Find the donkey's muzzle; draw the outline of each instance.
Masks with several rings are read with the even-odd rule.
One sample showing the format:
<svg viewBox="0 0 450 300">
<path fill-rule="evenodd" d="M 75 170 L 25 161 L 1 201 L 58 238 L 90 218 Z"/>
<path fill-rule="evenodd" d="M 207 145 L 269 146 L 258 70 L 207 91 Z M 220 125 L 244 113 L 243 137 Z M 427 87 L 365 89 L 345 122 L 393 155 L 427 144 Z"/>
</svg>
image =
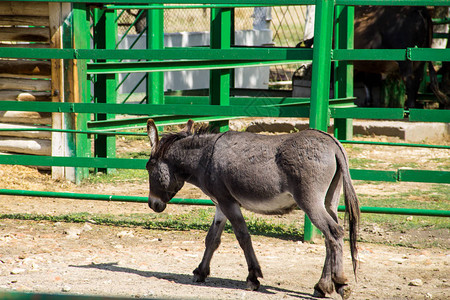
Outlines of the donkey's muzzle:
<svg viewBox="0 0 450 300">
<path fill-rule="evenodd" d="M 166 206 L 167 205 L 163 202 L 161 201 L 158 201 L 154 202 L 149 202 L 149 207 L 157 213 L 163 212 L 165 210 Z"/>
<path fill-rule="evenodd" d="M 163 212 L 165 209 L 167 205 L 161 200 L 157 198 L 155 198 L 150 195 L 148 200 L 148 204 L 151 209 L 157 213 Z"/>
</svg>

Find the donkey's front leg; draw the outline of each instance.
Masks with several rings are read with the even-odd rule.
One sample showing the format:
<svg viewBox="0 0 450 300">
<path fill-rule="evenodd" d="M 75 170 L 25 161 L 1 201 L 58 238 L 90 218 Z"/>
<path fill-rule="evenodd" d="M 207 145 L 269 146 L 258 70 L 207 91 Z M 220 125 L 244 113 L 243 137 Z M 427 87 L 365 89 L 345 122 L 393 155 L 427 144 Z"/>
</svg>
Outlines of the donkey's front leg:
<svg viewBox="0 0 450 300">
<path fill-rule="evenodd" d="M 193 271 L 194 275 L 194 282 L 204 282 L 206 277 L 210 274 L 210 263 L 213 255 L 215 251 L 219 246 L 221 242 L 221 236 L 225 225 L 227 220 L 226 216 L 221 212 L 220 208 L 216 207 L 216 211 L 214 219 L 212 224 L 209 230 L 206 238 L 205 243 L 206 248 L 201 262 L 197 268 Z"/>
<path fill-rule="evenodd" d="M 223 212 L 230 221 L 237 239 L 240 245 L 244 252 L 245 257 L 247 262 L 249 274 L 246 281 L 247 283 L 247 288 L 250 290 L 256 290 L 259 288 L 260 284 L 258 277 L 262 278 L 263 277 L 261 269 L 253 249 L 250 235 L 243 216 L 242 215 L 239 205 L 235 202 L 234 203 L 221 206 Z"/>
</svg>

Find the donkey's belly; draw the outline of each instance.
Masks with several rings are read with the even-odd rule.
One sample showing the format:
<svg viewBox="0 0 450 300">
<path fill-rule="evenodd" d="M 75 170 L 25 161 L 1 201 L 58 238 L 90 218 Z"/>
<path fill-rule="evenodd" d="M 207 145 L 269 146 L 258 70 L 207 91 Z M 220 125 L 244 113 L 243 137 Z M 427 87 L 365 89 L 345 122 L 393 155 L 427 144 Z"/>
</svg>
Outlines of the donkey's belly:
<svg viewBox="0 0 450 300">
<path fill-rule="evenodd" d="M 298 206 L 297 205 L 293 197 L 290 193 L 286 192 L 287 193 L 280 194 L 274 197 L 266 199 L 240 199 L 238 200 L 242 207 L 248 210 L 259 213 L 264 214 L 284 214 L 289 212 Z"/>
</svg>

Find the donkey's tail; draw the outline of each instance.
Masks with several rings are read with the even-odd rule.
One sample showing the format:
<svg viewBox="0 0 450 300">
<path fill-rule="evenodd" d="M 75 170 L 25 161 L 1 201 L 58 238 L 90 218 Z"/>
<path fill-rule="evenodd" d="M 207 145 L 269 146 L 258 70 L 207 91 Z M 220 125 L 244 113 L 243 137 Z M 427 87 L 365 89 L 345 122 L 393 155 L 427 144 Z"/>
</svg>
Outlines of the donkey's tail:
<svg viewBox="0 0 450 300">
<path fill-rule="evenodd" d="M 345 204 L 345 213 L 348 218 L 349 226 L 349 231 L 350 247 L 352 260 L 353 270 L 356 277 L 356 273 L 358 264 L 358 258 L 357 241 L 360 217 L 359 201 L 352 183 L 349 170 L 349 166 L 348 161 L 345 150 L 342 145 L 335 139 L 341 153 L 336 155 L 338 166 L 340 170 L 343 177 L 343 184 Z"/>
</svg>

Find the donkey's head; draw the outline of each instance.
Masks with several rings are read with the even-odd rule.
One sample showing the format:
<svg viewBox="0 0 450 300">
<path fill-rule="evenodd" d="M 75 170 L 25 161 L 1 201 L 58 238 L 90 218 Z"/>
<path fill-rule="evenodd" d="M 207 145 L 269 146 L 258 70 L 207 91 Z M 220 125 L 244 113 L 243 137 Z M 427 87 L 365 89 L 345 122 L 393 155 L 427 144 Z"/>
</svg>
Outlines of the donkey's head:
<svg viewBox="0 0 450 300">
<path fill-rule="evenodd" d="M 147 123 L 147 130 L 152 149 L 150 158 L 146 166 L 149 176 L 149 193 L 148 204 L 151 209 L 158 213 L 164 211 L 166 205 L 184 185 L 184 179 L 177 172 L 177 167 L 173 165 L 171 161 L 167 158 L 165 154 L 175 141 L 187 136 L 191 134 L 193 123 L 192 119 L 188 121 L 185 128 L 181 132 L 171 135 L 164 136 L 159 141 L 158 131 L 154 121 L 150 119 Z"/>
</svg>

